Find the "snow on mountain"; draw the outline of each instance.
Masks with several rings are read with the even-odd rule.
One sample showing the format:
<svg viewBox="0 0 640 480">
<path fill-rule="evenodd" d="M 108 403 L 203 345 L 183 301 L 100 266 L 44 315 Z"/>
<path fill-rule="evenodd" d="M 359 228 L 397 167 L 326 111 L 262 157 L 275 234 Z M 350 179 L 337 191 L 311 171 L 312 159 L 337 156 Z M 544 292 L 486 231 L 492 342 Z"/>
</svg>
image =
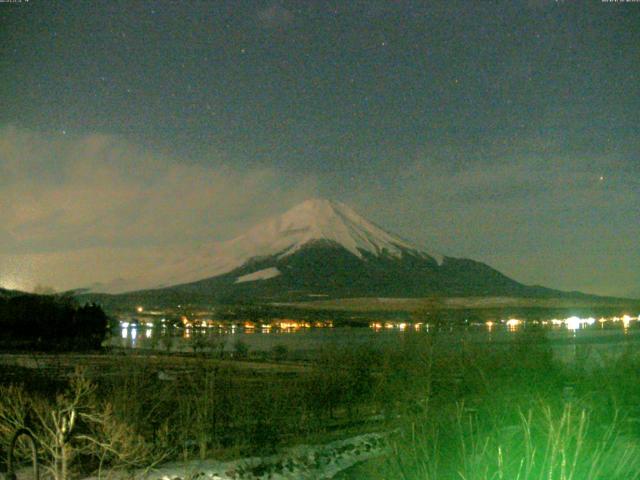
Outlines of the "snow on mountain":
<svg viewBox="0 0 640 480">
<path fill-rule="evenodd" d="M 281 273 L 278 269 L 274 267 L 263 269 L 255 272 L 241 276 L 236 279 L 235 283 L 241 283 L 259 280 L 264 280 L 268 279 L 273 278 L 280 275 Z"/>
<path fill-rule="evenodd" d="M 230 242 L 231 247 L 250 256 L 262 256 L 278 254 L 283 257 L 296 252 L 307 243 L 320 240 L 331 241 L 339 244 L 355 255 L 362 258 L 362 250 L 380 256 L 383 252 L 394 257 L 400 257 L 404 249 L 420 255 L 420 250 L 409 243 L 388 233 L 359 215 L 346 205 L 341 203 L 322 199 L 310 199 L 294 207 L 282 215 L 267 221 L 251 229 L 245 234 Z"/>
<path fill-rule="evenodd" d="M 442 263 L 443 256 L 426 252 L 404 240 L 389 233 L 359 215 L 343 203 L 321 199 L 310 199 L 292 208 L 283 214 L 262 222 L 237 238 L 223 242 L 213 242 L 191 252 L 178 252 L 157 268 L 136 279 L 119 283 L 120 288 L 99 291 L 106 293 L 118 293 L 126 291 L 164 287 L 187 283 L 223 274 L 243 265 L 251 259 L 277 255 L 281 258 L 293 254 L 310 242 L 317 241 L 335 242 L 362 259 L 364 251 L 376 256 L 385 255 L 398 258 L 407 252 Z M 239 277 L 250 281 L 269 277 L 249 277 L 255 273 Z M 271 270 L 267 275 L 277 276 Z"/>
</svg>

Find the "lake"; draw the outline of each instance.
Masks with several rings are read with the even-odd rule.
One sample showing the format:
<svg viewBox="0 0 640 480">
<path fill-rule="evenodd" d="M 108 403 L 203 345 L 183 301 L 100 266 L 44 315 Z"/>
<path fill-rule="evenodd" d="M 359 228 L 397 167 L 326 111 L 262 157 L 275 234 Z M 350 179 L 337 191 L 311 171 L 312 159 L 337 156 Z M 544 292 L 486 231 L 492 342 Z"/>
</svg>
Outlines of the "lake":
<svg viewBox="0 0 640 480">
<path fill-rule="evenodd" d="M 369 327 L 316 327 L 288 322 L 283 329 L 272 325 L 239 324 L 177 327 L 154 322 L 121 321 L 113 331 L 107 345 L 113 347 L 172 351 L 175 352 L 214 351 L 234 352 L 239 344 L 254 352 L 269 352 L 278 347 L 294 357 L 300 357 L 324 347 L 354 347 L 364 345 L 379 349 L 391 348 L 408 339 L 431 338 L 452 349 L 460 348 L 465 344 L 488 344 L 500 348 L 510 345 L 519 334 L 534 325 L 544 330 L 547 341 L 556 357 L 564 362 L 588 361 L 600 364 L 630 349 L 640 348 L 640 317 L 624 316 L 597 319 L 572 317 L 564 319 L 552 319 L 533 322 L 516 319 L 508 319 L 498 322 L 446 325 L 372 322 Z"/>
</svg>

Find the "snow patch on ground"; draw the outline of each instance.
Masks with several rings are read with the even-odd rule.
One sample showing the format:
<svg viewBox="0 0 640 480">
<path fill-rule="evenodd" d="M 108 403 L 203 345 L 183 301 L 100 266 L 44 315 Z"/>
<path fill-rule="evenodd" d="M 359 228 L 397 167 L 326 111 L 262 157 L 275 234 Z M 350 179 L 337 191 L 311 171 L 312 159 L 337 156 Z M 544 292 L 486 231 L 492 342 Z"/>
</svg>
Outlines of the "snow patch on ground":
<svg viewBox="0 0 640 480">
<path fill-rule="evenodd" d="M 264 280 L 276 277 L 282 273 L 278 269 L 274 267 L 269 268 L 263 269 L 252 273 L 241 276 L 236 279 L 235 283 L 240 283 L 253 281 L 260 280 Z"/>
<path fill-rule="evenodd" d="M 136 480 L 294 480 L 329 479 L 358 463 L 384 455 L 388 449 L 385 435 L 378 433 L 370 433 L 321 445 L 301 445 L 290 448 L 280 454 L 266 457 L 253 457 L 224 462 L 212 460 L 183 462 L 176 462 L 164 465 L 149 472 L 138 472 L 132 476 Z"/>
</svg>

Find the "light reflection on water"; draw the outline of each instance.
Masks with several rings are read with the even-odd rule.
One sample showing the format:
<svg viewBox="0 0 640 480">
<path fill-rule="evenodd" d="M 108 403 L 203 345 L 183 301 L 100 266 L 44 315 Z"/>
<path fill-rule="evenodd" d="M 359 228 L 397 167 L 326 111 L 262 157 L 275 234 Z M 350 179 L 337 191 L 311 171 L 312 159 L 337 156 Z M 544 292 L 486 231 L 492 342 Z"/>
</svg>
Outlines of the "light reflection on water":
<svg viewBox="0 0 640 480">
<path fill-rule="evenodd" d="M 327 345 L 346 346 L 362 344 L 377 348 L 392 347 L 408 335 L 435 335 L 441 341 L 452 346 L 459 345 L 461 341 L 476 343 L 508 344 L 517 333 L 533 325 L 543 328 L 555 355 L 562 360 L 575 361 L 577 347 L 590 350 L 600 356 L 615 355 L 635 344 L 640 344 L 640 317 L 623 316 L 597 319 L 573 317 L 534 321 L 528 321 L 515 318 L 466 324 L 441 324 L 417 322 L 372 322 L 369 327 L 351 327 L 317 328 L 308 324 L 301 326 L 244 323 L 206 327 L 189 325 L 176 327 L 157 322 L 121 322 L 108 344 L 115 347 L 136 348 L 171 351 L 233 351 L 237 342 L 241 341 L 252 351 L 268 352 L 276 346 L 284 346 L 291 352 L 313 351 Z M 144 328 L 144 335 L 138 333 L 139 326 Z"/>
</svg>

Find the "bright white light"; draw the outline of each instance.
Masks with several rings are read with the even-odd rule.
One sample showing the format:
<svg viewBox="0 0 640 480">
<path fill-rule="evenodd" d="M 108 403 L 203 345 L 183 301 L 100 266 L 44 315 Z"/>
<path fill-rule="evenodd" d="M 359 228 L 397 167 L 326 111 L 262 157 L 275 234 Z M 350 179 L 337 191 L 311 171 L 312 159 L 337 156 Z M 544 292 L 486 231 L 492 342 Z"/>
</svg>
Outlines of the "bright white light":
<svg viewBox="0 0 640 480">
<path fill-rule="evenodd" d="M 575 316 L 573 316 L 568 318 L 564 321 L 568 329 L 573 331 L 577 330 L 581 327 L 581 323 L 582 323 L 580 318 Z"/>
<path fill-rule="evenodd" d="M 591 317 L 587 318 L 580 318 L 576 316 L 568 317 L 564 322 L 568 329 L 574 331 L 579 329 L 586 325 L 592 325 L 596 322 L 595 318 Z"/>
</svg>

